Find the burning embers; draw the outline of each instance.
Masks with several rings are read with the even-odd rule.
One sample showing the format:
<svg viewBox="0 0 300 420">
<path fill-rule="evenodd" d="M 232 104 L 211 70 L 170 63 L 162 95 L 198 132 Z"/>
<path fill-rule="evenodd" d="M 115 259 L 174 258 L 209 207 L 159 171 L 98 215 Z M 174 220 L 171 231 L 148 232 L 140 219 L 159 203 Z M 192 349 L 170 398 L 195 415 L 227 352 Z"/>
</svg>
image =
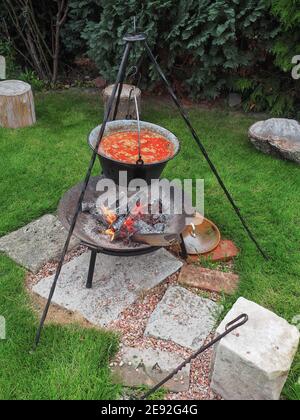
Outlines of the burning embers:
<svg viewBox="0 0 300 420">
<path fill-rule="evenodd" d="M 121 211 L 120 207 L 113 210 L 111 208 L 101 205 L 99 209 L 96 208 L 96 205 L 85 203 L 83 207 L 83 211 L 89 211 L 97 220 L 100 234 L 107 235 L 111 241 L 122 240 L 126 242 L 130 241 L 133 236 L 137 234 L 143 235 L 152 234 L 163 234 L 170 216 L 163 213 L 163 208 L 161 200 L 156 200 L 151 203 L 143 203 L 138 197 L 133 205 L 132 201 L 127 207 L 127 211 Z"/>
<path fill-rule="evenodd" d="M 163 233 L 165 229 L 167 218 L 167 216 L 162 213 L 162 206 L 160 201 L 156 203 L 149 204 L 146 206 L 139 201 L 138 201 L 131 210 L 128 210 L 126 214 L 119 214 L 114 212 L 108 208 L 103 206 L 101 209 L 100 224 L 105 225 L 105 230 L 100 225 L 100 233 L 104 233 L 110 237 L 112 241 L 118 239 L 129 240 L 133 235 L 137 234 Z"/>
</svg>

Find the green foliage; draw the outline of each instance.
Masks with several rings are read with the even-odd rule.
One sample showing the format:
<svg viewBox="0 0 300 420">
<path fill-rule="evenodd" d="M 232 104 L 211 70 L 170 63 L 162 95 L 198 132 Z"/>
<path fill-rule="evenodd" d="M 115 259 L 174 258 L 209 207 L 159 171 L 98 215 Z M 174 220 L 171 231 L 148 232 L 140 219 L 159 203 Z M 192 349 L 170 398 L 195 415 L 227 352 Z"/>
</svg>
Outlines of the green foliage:
<svg viewBox="0 0 300 420">
<path fill-rule="evenodd" d="M 68 25 L 62 29 L 62 36 L 65 48 L 69 52 L 75 53 L 76 55 L 80 53 L 85 52 L 86 45 L 81 36 L 88 22 L 100 19 L 100 7 L 101 1 L 93 0 L 71 0 L 69 5 L 68 20 Z"/>
<path fill-rule="evenodd" d="M 292 65 L 292 57 L 300 53 L 300 0 L 272 0 L 272 13 L 279 19 L 280 25 L 280 33 L 273 46 L 272 45 L 272 50 L 276 57 L 275 64 L 285 72 L 291 71 Z"/>
<path fill-rule="evenodd" d="M 122 36 L 133 29 L 133 16 L 137 17 L 138 29 L 147 33 L 149 43 L 167 75 L 180 91 L 196 99 L 214 99 L 231 90 L 237 90 L 243 93 L 245 109 L 260 111 L 270 110 L 273 115 L 295 115 L 294 109 L 296 101 L 295 87 L 291 78 L 287 80 L 275 66 L 279 66 L 281 70 L 291 69 L 291 55 L 287 50 L 296 52 L 295 41 L 299 35 L 296 29 L 299 22 L 298 0 L 277 0 L 272 3 L 273 15 L 270 11 L 271 3 L 266 0 L 202 0 L 154 0 L 147 2 L 136 0 L 129 0 L 125 3 L 121 0 L 95 0 L 91 1 L 71 0 L 70 5 L 69 19 L 65 28 L 65 43 L 70 52 L 76 48 L 76 52 L 85 51 L 96 63 L 102 76 L 110 81 L 114 80 L 123 49 Z M 148 61 L 144 60 L 142 68 L 147 86 L 156 87 L 158 80 L 158 76 Z M 140 56 L 140 49 L 138 46 L 130 64 L 134 63 Z M 293 32 L 289 36 L 289 42 L 284 42 L 284 35 L 293 28 Z"/>
<path fill-rule="evenodd" d="M 290 117 L 294 117 L 295 113 L 296 93 L 292 87 L 293 83 L 290 77 L 281 78 L 278 72 L 273 75 L 269 75 L 263 74 L 255 76 L 251 78 L 239 78 L 234 82 L 235 90 L 241 93 L 244 99 L 243 105 L 244 111 L 262 112 L 268 110 L 272 116 L 277 117 L 283 116 Z"/>
<path fill-rule="evenodd" d="M 19 73 L 20 69 L 16 61 L 16 56 L 14 50 L 10 41 L 5 39 L 0 39 L 0 55 L 4 56 L 6 60 L 6 72 L 7 78 L 13 78 Z"/>
<path fill-rule="evenodd" d="M 291 79 L 292 57 L 300 53 L 300 0 L 151 0 L 147 2 L 137 0 L 69 0 L 68 18 L 61 34 L 63 45 L 60 51 L 63 64 L 70 64 L 75 57 L 87 54 L 96 64 L 102 77 L 112 82 L 115 78 L 124 46 L 122 39 L 124 34 L 133 30 L 133 16 L 137 18 L 138 30 L 146 32 L 150 45 L 167 75 L 180 94 L 189 96 L 196 100 L 207 99 L 213 100 L 237 90 L 243 93 L 244 107 L 249 110 L 270 111 L 273 115 L 298 117 L 296 110 L 299 105 L 299 82 Z M 0 26 L 0 38 L 11 44 L 17 52 L 12 54 L 20 65 L 34 70 L 40 79 L 48 79 L 41 74 L 53 72 L 49 57 L 53 48 L 47 49 L 41 41 L 44 54 L 40 51 L 42 57 L 47 53 L 50 66 L 46 63 L 32 65 L 34 55 L 22 54 L 24 47 L 21 38 L 14 25 Z M 47 2 L 44 0 L 34 7 L 42 37 L 50 47 L 53 40 L 53 24 L 49 26 L 49 20 L 55 22 L 57 2 L 53 0 Z M 143 83 L 149 88 L 160 90 L 159 78 L 147 58 L 142 57 Z M 7 16 L 8 8 L 3 7 L 9 0 L 0 0 L 0 19 L 4 22 L 10 22 Z M 129 64 L 134 65 L 141 55 L 140 46 L 136 46 Z M 11 41 L 5 40 L 7 31 L 11 33 Z M 20 9 L 19 16 L 25 16 Z"/>
<path fill-rule="evenodd" d="M 196 0 L 173 0 L 142 2 L 138 0 L 130 0 L 125 3 L 121 0 L 89 2 L 74 0 L 71 3 L 71 14 L 66 31 L 72 31 L 76 28 L 81 31 L 81 37 L 86 43 L 89 55 L 97 64 L 102 75 L 110 81 L 114 78 L 123 47 L 122 36 L 133 28 L 133 15 L 137 16 L 139 28 L 147 33 L 149 42 L 169 76 L 181 82 L 182 88 L 197 99 L 202 97 L 217 98 L 227 86 L 228 77 L 246 68 L 264 62 L 269 41 L 279 31 L 272 26 L 272 21 L 266 12 L 268 10 L 264 0 L 239 1 L 207 0 L 200 2 Z M 158 78 L 150 66 L 150 81 L 155 82 Z"/>
<path fill-rule="evenodd" d="M 277 26 L 277 34 L 272 43 L 270 50 L 275 56 L 271 63 L 266 63 L 263 69 L 256 69 L 247 77 L 243 77 L 235 80 L 234 84 L 236 89 L 243 94 L 245 100 L 244 105 L 245 110 L 263 111 L 268 110 L 274 117 L 283 116 L 300 118 L 300 102 L 298 81 L 294 81 L 291 76 L 291 71 L 293 66 L 292 61 L 293 56 L 300 54 L 300 0 L 275 0 L 271 2 L 271 10 L 274 16 L 278 19 Z"/>
<path fill-rule="evenodd" d="M 33 70 L 25 70 L 19 74 L 19 80 L 21 80 L 30 84 L 34 91 L 41 91 L 46 85 L 44 81 L 40 80 L 36 74 Z"/>
<path fill-rule="evenodd" d="M 45 83 L 39 79 L 34 71 L 29 69 L 21 70 L 21 67 L 17 63 L 16 58 L 16 54 L 10 41 L 6 40 L 0 40 L 0 55 L 4 56 L 6 60 L 6 75 L 7 79 L 11 79 L 15 78 L 21 80 L 30 84 L 35 91 L 40 91 L 45 87 Z"/>
</svg>

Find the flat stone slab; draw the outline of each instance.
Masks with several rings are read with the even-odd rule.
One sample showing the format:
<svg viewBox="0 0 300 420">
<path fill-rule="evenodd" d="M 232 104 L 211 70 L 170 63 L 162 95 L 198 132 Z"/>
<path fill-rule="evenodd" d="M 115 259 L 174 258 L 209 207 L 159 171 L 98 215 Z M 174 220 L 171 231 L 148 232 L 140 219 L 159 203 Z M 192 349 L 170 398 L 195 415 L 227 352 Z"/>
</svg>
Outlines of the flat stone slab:
<svg viewBox="0 0 300 420">
<path fill-rule="evenodd" d="M 158 383 L 167 376 L 185 360 L 176 354 L 154 349 L 140 349 L 125 347 L 118 356 L 118 362 L 112 368 L 115 382 L 121 383 L 125 386 L 132 387 L 139 387 L 145 385 L 152 387 Z M 164 385 L 164 387 L 172 392 L 178 392 L 187 391 L 189 388 L 190 365 L 187 365 L 175 376 Z"/>
<path fill-rule="evenodd" d="M 286 159 L 294 161 L 300 164 L 300 124 L 295 120 L 280 118 L 272 118 L 265 121 L 260 121 L 251 126 L 249 130 L 249 139 L 257 149 L 265 153 L 280 157 Z"/>
<path fill-rule="evenodd" d="M 78 312 L 91 323 L 103 327 L 117 319 L 122 311 L 136 300 L 141 293 L 154 287 L 171 275 L 179 270 L 182 266 L 181 262 L 164 249 L 160 249 L 150 254 L 141 256 L 121 257 L 98 254 L 96 264 L 93 285 L 93 289 L 85 289 L 91 252 L 86 252 L 63 266 L 62 272 L 54 295 L 53 302 L 69 310 Z M 53 279 L 53 276 L 42 279 L 32 290 L 47 299 Z"/>
<path fill-rule="evenodd" d="M 61 254 L 67 236 L 67 232 L 56 217 L 52 215 L 46 215 L 41 218 L 14 232 L 0 238 L 0 251 L 8 255 L 13 260 L 33 273 L 37 273 L 47 262 L 58 259 Z M 73 237 L 70 246 L 70 250 L 76 246 L 81 242 Z"/>
<path fill-rule="evenodd" d="M 222 272 L 217 270 L 212 270 L 204 268 L 198 265 L 190 264 L 183 267 L 180 274 L 179 279 L 179 283 L 185 285 L 213 292 L 221 293 L 225 293 L 230 295 L 235 293 L 238 288 L 239 284 L 239 276 L 233 273 Z"/>
<path fill-rule="evenodd" d="M 227 323 L 244 313 L 249 316 L 249 321 L 237 330 L 223 339 L 215 348 L 214 362 L 212 368 L 212 376 L 211 389 L 227 400 L 278 400 L 286 380 L 299 344 L 299 332 L 296 327 L 289 325 L 287 321 L 279 317 L 275 314 L 253 302 L 240 297 L 217 330 L 217 334 L 223 334 Z"/>
<path fill-rule="evenodd" d="M 170 286 L 163 298 L 152 314 L 149 320 L 145 331 L 145 335 L 152 336 L 160 339 L 172 341 L 184 347 L 196 350 L 202 346 L 205 340 L 212 331 L 216 322 L 216 318 L 219 313 L 220 309 L 219 305 L 212 301 L 201 297 L 179 286 Z"/>
</svg>

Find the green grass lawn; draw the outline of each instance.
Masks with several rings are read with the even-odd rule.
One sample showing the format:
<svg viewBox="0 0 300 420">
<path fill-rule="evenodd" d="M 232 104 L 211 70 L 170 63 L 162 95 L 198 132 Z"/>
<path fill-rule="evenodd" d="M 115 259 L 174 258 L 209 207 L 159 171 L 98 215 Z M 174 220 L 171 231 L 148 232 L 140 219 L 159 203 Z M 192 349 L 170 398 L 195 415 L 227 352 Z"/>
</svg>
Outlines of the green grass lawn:
<svg viewBox="0 0 300 420">
<path fill-rule="evenodd" d="M 299 219 L 300 197 L 300 168 L 295 164 L 271 158 L 256 151 L 247 140 L 247 129 L 256 119 L 241 114 L 218 110 L 190 109 L 190 115 L 210 154 L 229 188 L 260 241 L 271 257 L 269 262 L 264 261 L 248 238 L 178 114 L 166 103 L 157 106 L 152 102 L 144 105 L 143 119 L 159 124 L 173 131 L 183 143 L 181 153 L 167 166 L 164 175 L 171 178 L 203 178 L 205 182 L 206 215 L 218 225 L 224 236 L 235 241 L 242 251 L 236 262 L 236 271 L 241 275 L 241 285 L 237 295 L 225 301 L 226 309 L 241 295 L 270 309 L 290 321 L 296 315 L 300 314 L 300 228 Z M 0 314 L 7 319 L 7 340 L 0 342 L 0 399 L 115 399 L 120 389 L 111 382 L 108 361 L 117 349 L 117 337 L 109 333 L 84 329 L 79 326 L 46 326 L 41 344 L 35 354 L 30 353 L 38 321 L 37 316 L 32 311 L 24 287 L 25 271 L 1 254 L 0 259 Z M 63 193 L 82 178 L 89 162 L 90 154 L 86 141 L 88 132 L 101 120 L 103 112 L 97 96 L 71 92 L 40 94 L 36 99 L 38 123 L 34 127 L 17 130 L 0 129 L 1 178 L 0 187 L 0 236 L 18 228 L 46 213 L 54 212 Z M 290 399 L 300 399 L 300 354 L 298 354 L 283 395 Z M 95 171 L 99 171 L 98 162 Z"/>
</svg>

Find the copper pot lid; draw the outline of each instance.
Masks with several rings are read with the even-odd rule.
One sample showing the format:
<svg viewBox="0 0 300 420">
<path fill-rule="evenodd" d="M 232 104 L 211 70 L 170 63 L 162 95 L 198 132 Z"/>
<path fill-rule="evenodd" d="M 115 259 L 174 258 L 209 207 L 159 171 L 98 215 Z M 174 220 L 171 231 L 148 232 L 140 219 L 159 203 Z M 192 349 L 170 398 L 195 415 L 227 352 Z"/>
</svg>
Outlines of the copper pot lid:
<svg viewBox="0 0 300 420">
<path fill-rule="evenodd" d="M 197 212 L 190 225 L 186 227 L 183 233 L 183 236 L 188 255 L 199 255 L 208 253 L 214 250 L 219 244 L 221 239 L 221 235 L 219 229 L 214 223 L 207 219 L 203 217 Z"/>
</svg>

